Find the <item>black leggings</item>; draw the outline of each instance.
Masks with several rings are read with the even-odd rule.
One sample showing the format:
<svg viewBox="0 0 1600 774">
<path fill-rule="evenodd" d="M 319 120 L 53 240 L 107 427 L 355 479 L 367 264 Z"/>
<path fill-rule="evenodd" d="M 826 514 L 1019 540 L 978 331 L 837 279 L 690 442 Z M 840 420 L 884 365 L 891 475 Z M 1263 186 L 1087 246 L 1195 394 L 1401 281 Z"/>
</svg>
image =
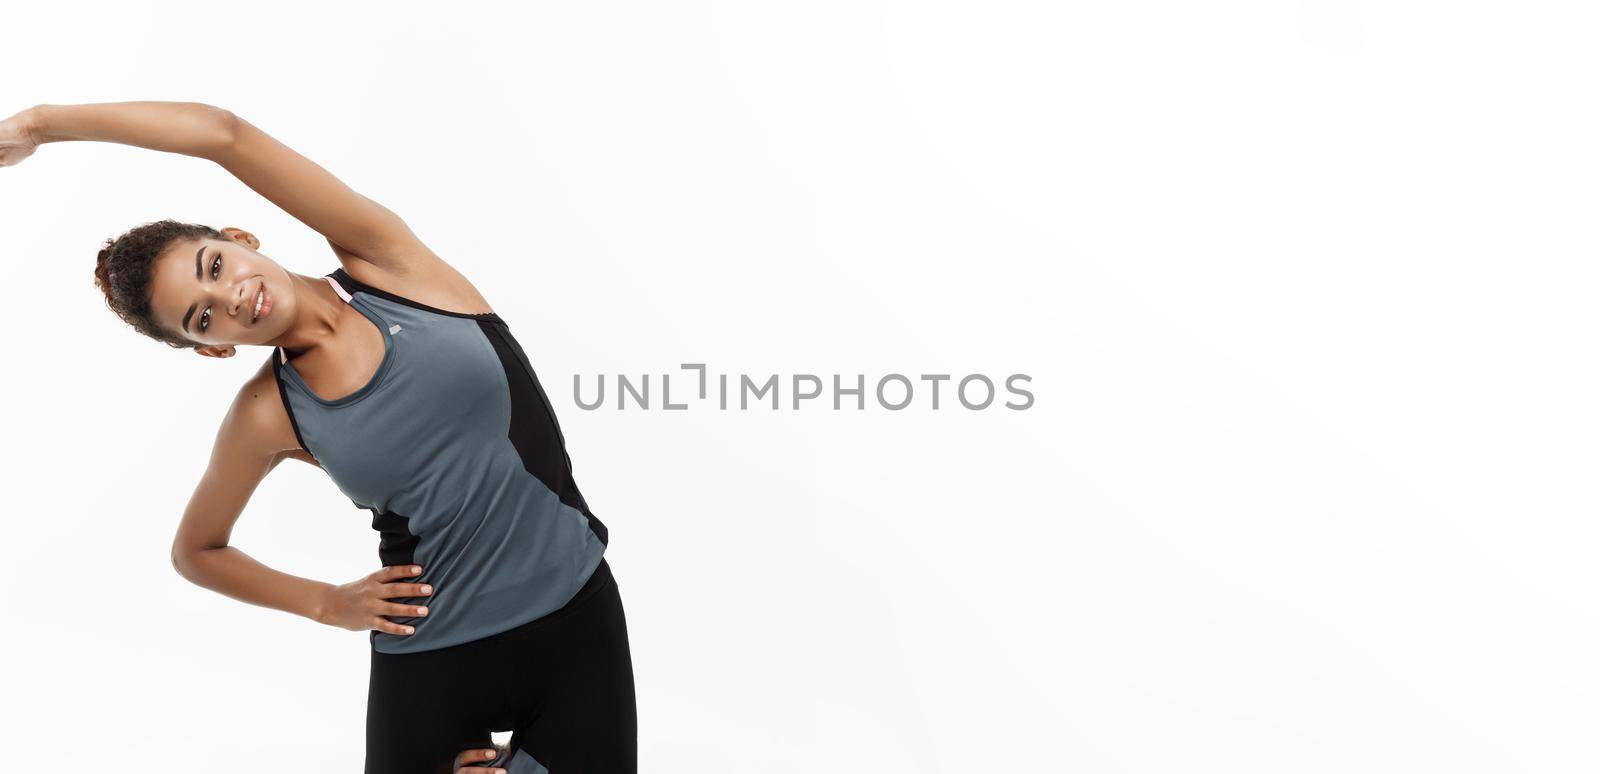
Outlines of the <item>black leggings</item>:
<svg viewBox="0 0 1600 774">
<path fill-rule="evenodd" d="M 464 750 L 491 747 L 490 731 L 512 731 L 510 755 L 489 764 L 522 774 L 637 774 L 637 724 L 633 675 L 622 603 L 608 563 L 603 559 L 591 577 L 567 605 L 532 622 L 483 639 L 431 651 L 403 654 L 372 652 L 367 719 L 366 774 L 447 774 L 456 755 Z"/>
</svg>

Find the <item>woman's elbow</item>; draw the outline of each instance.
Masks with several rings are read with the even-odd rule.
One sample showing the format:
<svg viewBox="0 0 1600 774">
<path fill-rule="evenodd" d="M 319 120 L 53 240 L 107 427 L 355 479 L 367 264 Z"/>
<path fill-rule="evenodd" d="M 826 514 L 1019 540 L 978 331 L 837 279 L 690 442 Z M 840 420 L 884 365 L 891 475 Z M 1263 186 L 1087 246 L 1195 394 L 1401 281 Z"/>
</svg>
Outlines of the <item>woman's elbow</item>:
<svg viewBox="0 0 1600 774">
<path fill-rule="evenodd" d="M 181 577 L 197 585 L 202 585 L 198 575 L 198 565 L 194 560 L 204 549 L 187 548 L 175 544 L 172 549 L 170 557 L 173 568 Z"/>
<path fill-rule="evenodd" d="M 209 142 L 203 156 L 216 159 L 233 147 L 238 137 L 242 120 L 230 110 L 212 105 L 201 103 L 196 103 L 206 111 L 212 129 L 208 132 Z"/>
<path fill-rule="evenodd" d="M 191 569 L 187 559 L 186 553 L 175 545 L 170 552 L 170 560 L 173 568 L 179 575 L 187 580 L 193 580 L 190 576 Z"/>
</svg>

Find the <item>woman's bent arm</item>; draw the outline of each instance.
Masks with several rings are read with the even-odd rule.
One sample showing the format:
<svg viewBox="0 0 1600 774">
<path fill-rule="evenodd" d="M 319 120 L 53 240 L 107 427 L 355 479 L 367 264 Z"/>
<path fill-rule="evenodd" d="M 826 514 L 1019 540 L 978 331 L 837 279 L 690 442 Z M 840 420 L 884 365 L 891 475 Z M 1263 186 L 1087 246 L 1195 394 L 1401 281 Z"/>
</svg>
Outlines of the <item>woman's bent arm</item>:
<svg viewBox="0 0 1600 774">
<path fill-rule="evenodd" d="M 231 140 L 232 118 L 229 112 L 208 104 L 189 102 L 139 101 L 72 105 L 39 104 L 32 108 L 31 134 L 38 143 L 69 141 L 99 141 L 119 143 L 161 151 L 208 158 L 226 147 Z"/>
<path fill-rule="evenodd" d="M 334 585 L 293 576 L 267 567 L 228 543 L 231 530 L 260 481 L 285 458 L 315 459 L 298 446 L 269 363 L 241 387 L 218 433 L 210 463 L 186 510 L 172 546 L 172 564 L 187 580 L 235 599 L 300 615 L 324 624 L 355 631 L 374 629 L 401 636 L 412 634 L 414 627 L 393 622 L 388 616 L 426 617 L 428 607 L 388 601 L 392 599 L 431 596 L 431 585 L 403 581 L 423 572 L 417 565 L 390 565 L 349 583 Z"/>
<path fill-rule="evenodd" d="M 187 552 L 179 565 L 179 554 L 174 556 L 175 565 L 185 577 L 196 584 L 241 601 L 293 613 L 318 622 L 324 622 L 325 608 L 323 601 L 332 590 L 333 585 L 280 572 L 260 563 L 242 551 L 231 546 L 216 546 Z"/>
<path fill-rule="evenodd" d="M 228 543 L 232 528 L 260 481 L 286 456 L 284 452 L 295 445 L 289 428 L 275 415 L 284 413 L 268 367 L 264 367 L 238 393 L 217 434 L 210 462 L 186 509 L 171 550 L 174 567 L 185 578 L 201 586 L 241 601 L 285 611 L 320 621 L 332 585 L 295 576 L 269 568 Z"/>
</svg>

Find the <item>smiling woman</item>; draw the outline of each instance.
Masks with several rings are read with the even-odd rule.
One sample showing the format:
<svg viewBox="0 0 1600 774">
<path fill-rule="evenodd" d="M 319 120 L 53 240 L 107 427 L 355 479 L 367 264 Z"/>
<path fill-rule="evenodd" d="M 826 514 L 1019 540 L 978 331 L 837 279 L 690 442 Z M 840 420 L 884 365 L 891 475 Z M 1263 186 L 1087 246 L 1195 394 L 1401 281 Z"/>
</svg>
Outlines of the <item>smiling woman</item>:
<svg viewBox="0 0 1600 774">
<path fill-rule="evenodd" d="M 104 295 L 109 308 L 139 332 L 176 348 L 192 348 L 199 354 L 216 357 L 232 355 L 237 344 L 268 344 L 281 330 L 260 325 L 284 299 L 292 303 L 293 274 L 252 247 L 259 244 L 250 233 L 231 227 L 219 231 L 208 226 L 165 220 L 144 224 L 106 242 L 97 259 L 94 278 Z"/>
<path fill-rule="evenodd" d="M 342 267 L 321 277 L 294 273 L 261 251 L 261 241 L 248 231 L 167 220 L 145 223 L 107 242 L 96 257 L 95 280 L 111 310 L 145 336 L 210 357 L 231 357 L 244 345 L 267 346 L 273 354 L 240 388 L 216 435 L 209 464 L 185 511 L 172 544 L 172 565 L 184 578 L 225 595 L 349 630 L 370 632 L 372 651 L 367 724 L 367 772 L 428 774 L 492 760 L 509 770 L 632 774 L 636 769 L 636 717 L 631 659 L 618 586 L 604 555 L 609 534 L 577 488 L 559 424 L 527 357 L 505 322 L 470 282 L 421 243 L 400 218 L 229 111 L 195 103 L 131 102 L 94 105 L 42 105 L 0 122 L 0 167 L 18 163 L 45 141 L 100 140 L 208 158 L 324 237 Z M 354 505 L 371 510 L 382 569 L 341 586 L 293 576 L 264 566 L 229 543 L 232 529 L 261 480 L 286 458 L 320 466 Z M 514 731 L 504 759 L 490 756 L 490 731 Z"/>
<path fill-rule="evenodd" d="M 168 331 L 158 320 L 153 310 L 150 292 L 156 259 L 176 243 L 185 244 L 197 240 L 223 238 L 220 232 L 208 226 L 164 220 L 139 226 L 107 242 L 99 252 L 95 269 L 95 282 L 105 296 L 107 306 L 122 319 L 141 333 L 176 348 L 192 347 L 194 342 Z"/>
</svg>

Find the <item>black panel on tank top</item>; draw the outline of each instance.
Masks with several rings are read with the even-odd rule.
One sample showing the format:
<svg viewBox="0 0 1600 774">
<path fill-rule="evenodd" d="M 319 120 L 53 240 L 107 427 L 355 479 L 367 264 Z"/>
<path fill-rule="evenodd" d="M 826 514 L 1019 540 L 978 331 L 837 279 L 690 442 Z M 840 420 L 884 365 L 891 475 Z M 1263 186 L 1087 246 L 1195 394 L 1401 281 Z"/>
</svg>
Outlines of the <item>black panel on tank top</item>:
<svg viewBox="0 0 1600 774">
<path fill-rule="evenodd" d="M 505 323 L 498 320 L 479 319 L 478 324 L 493 346 L 501 361 L 511 393 L 512 414 L 508 434 L 528 472 L 541 480 L 565 504 L 584 514 L 591 529 L 603 544 L 607 542 L 608 534 L 606 526 L 590 512 L 572 477 L 570 459 L 555 415 L 527 357 Z"/>
<path fill-rule="evenodd" d="M 385 511 L 380 514 L 376 509 L 368 508 L 373 514 L 372 528 L 380 533 L 379 555 L 382 566 L 409 564 L 414 563 L 414 552 L 420 542 L 420 537 L 411 533 L 407 518 L 391 511 Z"/>
</svg>

